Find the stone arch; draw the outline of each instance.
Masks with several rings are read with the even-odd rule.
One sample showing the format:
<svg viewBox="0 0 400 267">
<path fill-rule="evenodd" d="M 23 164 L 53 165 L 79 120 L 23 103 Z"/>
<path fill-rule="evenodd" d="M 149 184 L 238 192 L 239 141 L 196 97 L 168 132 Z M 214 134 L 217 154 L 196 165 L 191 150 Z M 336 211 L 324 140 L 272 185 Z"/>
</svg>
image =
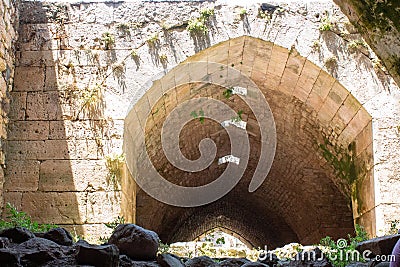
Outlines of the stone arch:
<svg viewBox="0 0 400 267">
<path fill-rule="evenodd" d="M 201 232 L 203 233 L 199 235 L 192 240 L 199 240 L 209 233 L 215 231 L 221 231 L 227 234 L 236 238 L 245 245 L 249 248 L 253 248 L 254 247 L 248 240 L 244 238 L 240 235 L 233 231 L 225 227 L 221 227 L 220 226 L 212 228 L 211 228 L 207 231 Z"/>
<path fill-rule="evenodd" d="M 194 55 L 167 73 L 153 84 L 131 110 L 125 120 L 124 146 L 129 172 L 134 178 L 142 149 L 135 142 L 137 136 L 145 131 L 146 145 L 154 162 L 170 181 L 193 186 L 193 176 L 205 184 L 216 178 L 212 176 L 223 171 L 223 167 L 211 166 L 210 171 L 199 174 L 185 174 L 173 168 L 159 152 L 162 150 L 158 141 L 162 123 L 170 111 L 183 100 L 203 96 L 231 102 L 222 98 L 223 88 L 210 84 L 188 83 L 191 75 L 205 76 L 211 74 L 225 76 L 223 69 L 196 69 L 194 62 L 218 63 L 238 70 L 249 78 L 261 89 L 273 112 L 277 131 L 277 151 L 271 170 L 262 186 L 253 194 L 246 191 L 260 151 L 257 122 L 249 110 L 235 96 L 233 103 L 243 108 L 249 128 L 252 155 L 243 178 L 235 188 L 215 204 L 194 208 L 181 208 L 169 206 L 154 200 L 138 187 L 136 194 L 136 205 L 131 203 L 126 207 L 136 208 L 136 222 L 159 233 L 163 242 L 188 241 L 194 236 L 183 232 L 208 228 L 202 226 L 209 224 L 201 214 L 218 214 L 224 218 L 240 218 L 244 213 L 246 218 L 258 218 L 248 223 L 233 222 L 229 229 L 241 235 L 254 246 L 268 245 L 274 247 L 290 242 L 314 243 L 326 235 L 341 237 L 353 231 L 353 218 L 365 226 L 370 233 L 374 235 L 374 214 L 370 212 L 364 217 L 365 211 L 370 211 L 374 206 L 374 184 L 372 170 L 372 131 L 371 116 L 350 92 L 329 74 L 303 57 L 294 49 L 289 50 L 273 43 L 247 36 L 242 36 L 217 44 Z M 186 145 L 183 153 L 193 159 L 199 156 L 197 146 L 203 135 L 213 138 L 222 151 L 230 147 L 223 133 L 219 133 L 218 124 L 206 121 L 203 126 L 192 120 L 181 135 Z M 343 157 L 334 148 L 340 147 L 353 161 L 359 172 L 356 180 L 351 185 L 333 171 L 332 162 L 321 156 L 315 145 L 322 144 L 327 140 L 333 145 L 327 149 L 335 159 Z M 122 189 L 126 196 L 132 195 L 132 186 Z M 200 126 L 206 129 L 202 132 Z M 236 209 L 230 210 L 231 205 Z"/>
</svg>

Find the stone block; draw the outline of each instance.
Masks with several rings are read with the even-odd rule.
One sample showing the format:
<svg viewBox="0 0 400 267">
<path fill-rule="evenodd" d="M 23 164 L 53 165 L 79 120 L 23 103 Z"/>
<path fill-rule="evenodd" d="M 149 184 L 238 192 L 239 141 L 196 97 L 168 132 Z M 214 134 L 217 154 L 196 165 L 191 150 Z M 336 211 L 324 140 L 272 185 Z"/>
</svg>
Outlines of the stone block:
<svg viewBox="0 0 400 267">
<path fill-rule="evenodd" d="M 15 71 L 14 84 L 14 91 L 18 92 L 19 91 L 43 91 L 44 85 L 44 71 L 45 71 L 43 67 L 24 67 L 20 66 L 22 67 L 17 67 Z"/>
<path fill-rule="evenodd" d="M 47 140 L 43 141 L 8 141 L 9 159 L 23 160 L 24 159 L 42 160 L 51 159 L 98 159 L 98 154 L 99 148 L 95 140 L 90 140 L 86 141 L 82 140 L 71 141 L 61 140 Z"/>
<path fill-rule="evenodd" d="M 372 120 L 360 133 L 356 138 L 355 140 L 356 148 L 356 156 L 360 155 L 364 150 L 372 144 L 373 140 L 372 125 Z"/>
<path fill-rule="evenodd" d="M 96 192 L 88 194 L 87 211 L 87 223 L 101 223 L 110 222 L 114 218 L 115 218 L 120 214 L 121 210 L 120 204 L 121 200 L 121 192 Z"/>
<path fill-rule="evenodd" d="M 112 190 L 113 186 L 107 182 L 108 171 L 103 160 L 45 160 L 40 164 L 39 183 L 39 190 L 44 191 L 56 191 L 60 192 L 65 191 L 77 191 L 94 190 L 99 191 Z"/>
<path fill-rule="evenodd" d="M 18 141 L 25 140 L 46 140 L 49 136 L 49 122 L 43 121 L 15 121 L 9 124 L 9 129 L 8 140 Z"/>
<path fill-rule="evenodd" d="M 341 107 L 339 108 L 338 112 L 335 116 L 339 118 L 346 126 L 355 115 L 361 107 L 360 103 L 351 95 L 348 95 L 348 96 Z"/>
<path fill-rule="evenodd" d="M 7 202 L 13 205 L 16 209 L 21 210 L 22 200 L 22 192 L 11 192 L 5 191 L 3 192 L 4 202 L 4 208 Z M 3 212 L 2 215 L 4 219 L 8 214 L 6 212 Z"/>
<path fill-rule="evenodd" d="M 228 63 L 228 59 L 230 51 L 229 42 L 221 44 L 218 46 L 224 49 L 221 50 L 217 49 L 212 49 L 211 51 L 207 51 L 207 57 L 206 57 L 209 63 L 217 63 L 225 65 L 229 64 Z M 204 60 L 205 59 L 201 60 L 204 61 Z"/>
<path fill-rule="evenodd" d="M 56 121 L 50 121 L 49 139 L 78 139 L 87 140 L 99 138 L 108 139 L 122 139 L 124 124 L 124 120 L 108 120 L 104 119 L 102 120 L 93 120 L 95 121 L 86 120 L 70 121 L 72 120 Z"/>
<path fill-rule="evenodd" d="M 7 161 L 7 167 L 5 171 L 6 178 L 4 184 L 4 189 L 8 191 L 35 191 L 38 189 L 39 175 L 39 161 L 31 160 L 24 160 L 22 161 Z"/>
<path fill-rule="evenodd" d="M 39 67 L 43 66 L 43 63 L 46 67 L 53 66 L 53 68 L 56 64 L 55 62 L 61 57 L 63 56 L 64 52 L 63 52 L 59 50 L 48 50 L 46 51 L 22 51 L 18 54 L 17 55 L 17 66 L 35 67 Z"/>
<path fill-rule="evenodd" d="M 21 209 L 29 212 L 32 219 L 41 223 L 70 224 L 80 224 L 86 222 L 86 213 L 87 195 L 86 193 L 68 192 L 59 193 L 53 192 L 27 192 L 22 195 L 22 202 Z"/>
<path fill-rule="evenodd" d="M 25 92 L 11 92 L 11 106 L 10 110 L 9 117 L 12 120 L 24 120 L 25 118 L 26 111 L 27 105 L 27 93 Z"/>
<path fill-rule="evenodd" d="M 270 74 L 269 75 L 268 73 L 265 79 L 264 87 L 269 90 L 277 90 L 280 83 L 280 80 L 281 78 L 282 77 Z"/>
<path fill-rule="evenodd" d="M 298 52 L 294 50 L 290 53 L 286 63 L 285 69 L 284 69 L 279 87 L 279 90 L 289 95 L 291 95 L 295 88 L 298 80 L 303 68 L 305 62 L 305 58 L 301 57 L 298 53 Z"/>
<path fill-rule="evenodd" d="M 62 118 L 62 113 L 60 97 L 58 91 L 52 91 L 50 92 L 29 92 L 27 96 L 27 101 L 26 120 L 56 120 Z"/>
<path fill-rule="evenodd" d="M 270 74 L 278 76 L 282 76 L 282 74 L 285 68 L 287 60 L 288 60 L 289 52 L 286 48 L 276 45 L 274 45 L 271 53 L 271 57 L 268 66 L 267 73 Z"/>
<path fill-rule="evenodd" d="M 350 140 L 350 141 L 354 140 L 359 133 L 366 127 L 371 120 L 371 116 L 364 110 L 366 109 L 361 108 L 352 119 L 343 131 L 340 137 L 342 137 L 346 140 Z"/>
<path fill-rule="evenodd" d="M 321 71 L 321 69 L 317 66 L 309 61 L 306 61 L 303 68 L 293 93 L 294 96 L 301 100 L 305 102 L 308 98 L 317 79 Z"/>
<path fill-rule="evenodd" d="M 321 71 L 316 81 L 310 94 L 309 100 L 306 102 L 310 102 L 311 106 L 314 106 L 313 103 L 317 104 L 317 105 L 322 102 L 323 103 L 328 95 L 335 82 L 335 79 L 330 75 L 324 71 Z M 323 101 L 316 101 L 320 99 Z M 319 107 L 318 109 L 314 109 L 316 110 L 319 111 Z"/>
<path fill-rule="evenodd" d="M 46 91 L 50 91 L 57 90 L 59 86 L 58 85 L 58 69 L 56 66 L 52 67 L 50 66 L 46 66 L 45 71 L 44 90 Z M 60 78 L 61 80 L 61 77 Z"/>
</svg>

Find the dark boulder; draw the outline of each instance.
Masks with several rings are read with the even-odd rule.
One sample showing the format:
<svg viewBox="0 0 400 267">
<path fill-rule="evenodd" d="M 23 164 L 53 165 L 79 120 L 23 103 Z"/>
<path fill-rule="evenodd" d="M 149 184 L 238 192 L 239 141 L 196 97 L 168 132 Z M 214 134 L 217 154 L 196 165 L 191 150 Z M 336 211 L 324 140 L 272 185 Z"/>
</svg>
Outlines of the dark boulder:
<svg viewBox="0 0 400 267">
<path fill-rule="evenodd" d="M 279 261 L 278 257 L 273 253 L 267 252 L 266 253 L 262 253 L 259 255 L 259 259 L 258 262 L 265 264 L 271 267 L 277 266 Z"/>
<path fill-rule="evenodd" d="M 57 259 L 50 261 L 40 267 L 76 267 L 77 265 L 76 261 L 74 256 L 68 256 L 58 259 Z M 83 265 L 80 265 L 80 267 L 83 267 Z"/>
<path fill-rule="evenodd" d="M 50 240 L 60 245 L 67 246 L 71 246 L 73 243 L 73 239 L 71 235 L 66 229 L 62 228 L 54 228 L 45 233 L 41 234 L 40 238 L 41 237 Z"/>
<path fill-rule="evenodd" d="M 390 266 L 390 262 L 379 262 L 374 265 L 370 265 L 370 267 L 388 267 Z"/>
<path fill-rule="evenodd" d="M 121 254 L 124 254 L 135 260 L 155 260 L 159 242 L 159 238 L 157 234 L 153 231 L 147 230 L 134 224 L 119 224 L 116 228 L 109 239 L 108 243 L 116 245 L 119 249 Z"/>
<path fill-rule="evenodd" d="M 18 243 L 18 244 L 26 241 L 30 239 L 35 237 L 35 235 L 33 233 L 26 229 L 21 227 L 13 227 L 15 228 L 10 228 L 2 230 L 0 233 L 0 237 L 6 237 L 10 239 L 12 243 Z"/>
<path fill-rule="evenodd" d="M 86 244 L 83 242 L 79 242 L 75 245 L 76 247 L 76 260 L 78 264 L 82 264 L 93 265 L 97 267 L 119 267 L 119 252 L 118 248 L 114 245 L 99 245 L 101 246 L 96 245 Z"/>
<path fill-rule="evenodd" d="M 0 248 L 6 248 L 10 246 L 10 242 L 9 238 L 5 237 L 0 237 Z"/>
<path fill-rule="evenodd" d="M 120 255 L 120 267 L 160 267 L 160 266 L 157 262 L 151 261 L 135 261 L 125 255 Z"/>
<path fill-rule="evenodd" d="M 378 255 L 390 255 L 396 243 L 399 239 L 400 237 L 400 233 L 395 235 L 379 237 L 368 240 L 361 242 L 356 246 L 356 250 L 357 250 L 361 253 L 362 253 L 367 250 L 371 252 L 371 254 L 367 256 L 373 258 Z"/>
<path fill-rule="evenodd" d="M 17 252 L 14 251 L 9 249 L 3 248 L 1 248 L 0 251 L 0 266 L 9 267 L 19 266 L 20 264 L 19 257 L 17 253 Z"/>
<path fill-rule="evenodd" d="M 218 264 L 213 261 L 210 257 L 206 256 L 199 256 L 201 257 L 196 257 L 188 260 L 187 262 L 186 260 L 185 266 L 190 267 L 211 267 L 218 266 Z"/>
<path fill-rule="evenodd" d="M 296 255 L 294 260 L 289 262 L 290 263 L 286 266 L 295 267 L 307 267 L 311 266 L 316 267 L 333 267 L 333 266 L 329 261 L 323 254 L 321 250 L 318 248 L 316 248 L 310 251 L 301 252 Z"/>
<path fill-rule="evenodd" d="M 56 259 L 64 257 L 64 255 L 62 247 L 53 241 L 42 238 L 35 237 L 24 242 L 13 248 L 19 255 L 20 257 L 21 264 L 28 266 L 33 266 L 43 264 Z"/>
<path fill-rule="evenodd" d="M 369 265 L 368 263 L 356 262 L 352 263 L 349 264 L 345 266 L 347 267 L 368 267 Z"/>
<path fill-rule="evenodd" d="M 230 259 L 226 259 L 220 262 L 219 265 L 221 267 L 239 267 L 247 263 L 251 263 L 250 262 L 248 259 L 242 258 L 228 258 Z"/>
<path fill-rule="evenodd" d="M 157 257 L 157 263 L 162 267 L 183 267 L 185 266 L 180 259 L 176 256 L 172 254 L 167 253 L 165 254 L 159 254 Z"/>
<path fill-rule="evenodd" d="M 268 267 L 268 265 L 258 262 L 251 262 L 247 263 L 241 266 L 246 267 Z"/>
</svg>

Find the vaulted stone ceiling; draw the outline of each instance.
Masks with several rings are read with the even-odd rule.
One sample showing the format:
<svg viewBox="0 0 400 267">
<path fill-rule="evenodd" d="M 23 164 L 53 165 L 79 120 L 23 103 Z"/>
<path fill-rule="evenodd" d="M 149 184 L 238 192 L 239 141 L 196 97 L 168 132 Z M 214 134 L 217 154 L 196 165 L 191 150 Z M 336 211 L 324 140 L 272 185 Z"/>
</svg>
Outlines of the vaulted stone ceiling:
<svg viewBox="0 0 400 267">
<path fill-rule="evenodd" d="M 323 143 L 325 137 L 338 144 L 347 145 L 354 140 L 357 145 L 356 154 L 368 159 L 371 139 L 370 117 L 354 97 L 328 74 L 293 51 L 288 50 L 264 41 L 248 37 L 240 37 L 223 43 L 199 53 L 184 63 L 194 64 L 188 68 L 179 66 L 161 79 L 161 85 L 154 85 L 128 117 L 129 126 L 134 119 L 144 122 L 140 106 L 150 104 L 145 130 L 147 151 L 154 166 L 167 181 L 183 186 L 201 186 L 217 179 L 227 165 L 218 165 L 218 158 L 229 153 L 232 146 L 223 126 L 210 119 L 194 119 L 185 126 L 179 136 L 182 153 L 189 159 L 194 160 L 200 157 L 198 146 L 202 139 L 211 138 L 218 148 L 217 155 L 212 164 L 204 170 L 196 173 L 182 171 L 172 165 L 162 153 L 161 132 L 163 123 L 170 112 L 186 100 L 202 97 L 216 99 L 235 109 L 243 111 L 242 117 L 248 124 L 247 129 L 250 142 L 250 158 L 243 176 L 236 187 L 221 199 L 205 206 L 190 208 L 180 208 L 161 203 L 138 188 L 136 213 L 137 223 L 158 232 L 163 242 L 188 241 L 215 227 L 223 227 L 241 236 L 253 246 L 280 246 L 290 242 L 314 243 L 327 234 L 337 238 L 353 231 L 353 215 L 349 191 L 344 182 L 335 176 L 332 169 L 318 150 L 318 144 Z M 205 60 L 238 69 L 250 77 L 263 93 L 272 111 L 276 126 L 277 142 L 275 158 L 271 170 L 263 184 L 253 194 L 248 191 L 250 181 L 259 161 L 261 146 L 259 125 L 250 108 L 236 94 L 228 99 L 223 96 L 226 87 L 206 82 L 196 82 L 182 83 L 178 80 L 195 73 L 201 76 L 202 68 L 196 69 L 196 63 Z M 128 151 L 127 159 L 132 168 L 140 168 L 140 162 L 135 162 L 135 151 Z M 172 76 L 175 84 L 168 90 L 164 90 Z M 222 77 L 220 68 L 213 71 L 216 77 Z"/>
</svg>

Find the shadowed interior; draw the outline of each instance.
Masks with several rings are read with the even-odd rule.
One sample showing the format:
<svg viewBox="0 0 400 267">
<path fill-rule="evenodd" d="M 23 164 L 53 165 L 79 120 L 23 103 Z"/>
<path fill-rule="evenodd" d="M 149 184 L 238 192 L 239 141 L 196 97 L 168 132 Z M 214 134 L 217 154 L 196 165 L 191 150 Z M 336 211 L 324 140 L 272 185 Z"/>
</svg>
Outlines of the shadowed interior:
<svg viewBox="0 0 400 267">
<path fill-rule="evenodd" d="M 372 165 L 371 118 L 354 97 L 328 74 L 298 54 L 268 42 L 248 37 L 240 37 L 220 44 L 205 50 L 188 59 L 186 63 L 206 60 L 230 66 L 249 76 L 263 93 L 273 113 L 277 132 L 277 148 L 272 168 L 263 184 L 253 193 L 248 192 L 249 183 L 259 160 L 261 150 L 260 137 L 260 127 L 250 108 L 238 96 L 224 97 L 225 87 L 209 83 L 185 83 L 182 72 L 204 71 L 179 66 L 160 79 L 161 84 L 174 76 L 175 84 L 170 90 L 163 92 L 155 82 L 143 98 L 150 104 L 151 112 L 147 118 L 141 118 L 140 108 L 144 101 L 139 101 L 127 119 L 131 121 L 147 119 L 145 127 L 146 147 L 154 166 L 165 179 L 176 184 L 186 186 L 200 186 L 217 179 L 227 166 L 216 163 L 219 157 L 229 154 L 231 146 L 227 133 L 220 124 L 209 119 L 202 121 L 195 117 L 184 127 L 179 136 L 181 152 L 189 159 L 196 159 L 200 156 L 198 146 L 200 140 L 208 137 L 214 141 L 218 149 L 214 162 L 205 170 L 195 173 L 184 172 L 171 165 L 162 153 L 161 138 L 162 124 L 172 109 L 187 100 L 199 97 L 218 99 L 238 111 L 243 111 L 242 118 L 246 123 L 251 148 L 249 162 L 242 178 L 234 189 L 216 202 L 196 208 L 182 208 L 166 205 L 154 199 L 138 188 L 136 195 L 136 223 L 157 232 L 163 242 L 191 241 L 205 232 L 218 227 L 231 231 L 247 240 L 250 246 L 259 247 L 266 245 L 276 247 L 292 242 L 310 244 L 327 235 L 338 238 L 353 232 L 353 220 L 372 203 L 369 196 L 354 196 L 355 190 L 335 173 L 331 164 L 322 156 L 318 146 L 328 139 L 333 143 L 346 147 L 350 144 L 355 144 L 354 156 L 365 169 Z M 359 183 L 359 188 L 371 188 L 372 173 L 366 171 Z M 134 151 L 127 154 L 128 167 L 134 163 Z M 160 97 L 154 97 L 158 89 Z"/>
</svg>

